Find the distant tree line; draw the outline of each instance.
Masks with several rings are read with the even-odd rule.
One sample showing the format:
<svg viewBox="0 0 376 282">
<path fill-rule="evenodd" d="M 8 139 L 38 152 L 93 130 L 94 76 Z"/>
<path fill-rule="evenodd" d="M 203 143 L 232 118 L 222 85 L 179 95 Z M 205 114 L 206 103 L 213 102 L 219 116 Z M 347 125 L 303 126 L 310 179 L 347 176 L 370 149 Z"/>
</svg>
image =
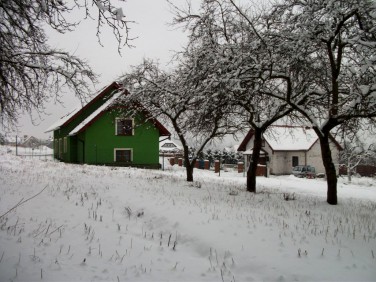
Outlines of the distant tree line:
<svg viewBox="0 0 376 282">
<path fill-rule="evenodd" d="M 236 164 L 241 161 L 243 161 L 243 156 L 241 153 L 227 150 L 227 149 L 220 150 L 216 149 L 212 150 L 213 149 L 209 149 L 200 153 L 198 157 L 199 160 L 209 160 L 210 163 L 213 164 L 215 160 L 219 160 L 222 164 Z M 191 153 L 192 152 L 196 151 L 192 148 L 191 149 Z"/>
</svg>

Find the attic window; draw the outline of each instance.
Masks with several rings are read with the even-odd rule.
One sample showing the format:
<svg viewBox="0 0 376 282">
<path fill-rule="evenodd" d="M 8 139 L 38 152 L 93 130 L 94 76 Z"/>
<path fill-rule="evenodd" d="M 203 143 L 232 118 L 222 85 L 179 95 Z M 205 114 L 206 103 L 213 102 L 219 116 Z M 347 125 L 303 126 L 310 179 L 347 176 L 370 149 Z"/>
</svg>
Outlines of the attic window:
<svg viewBox="0 0 376 282">
<path fill-rule="evenodd" d="M 164 143 L 166 144 L 162 145 L 162 147 L 167 148 L 174 148 L 177 146 L 175 144 L 171 143 Z"/>
<path fill-rule="evenodd" d="M 129 136 L 130 136 L 134 135 L 133 124 L 133 119 L 116 119 L 116 135 Z"/>
</svg>

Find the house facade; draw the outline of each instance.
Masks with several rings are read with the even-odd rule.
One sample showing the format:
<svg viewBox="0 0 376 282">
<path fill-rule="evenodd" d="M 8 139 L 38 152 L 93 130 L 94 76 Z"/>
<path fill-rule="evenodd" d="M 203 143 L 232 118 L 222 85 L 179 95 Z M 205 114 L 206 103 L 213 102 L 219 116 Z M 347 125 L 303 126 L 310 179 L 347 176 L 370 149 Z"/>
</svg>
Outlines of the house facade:
<svg viewBox="0 0 376 282">
<path fill-rule="evenodd" d="M 121 84 L 114 82 L 103 89 L 87 104 L 83 107 L 73 111 L 52 125 L 47 131 L 53 131 L 54 145 L 54 157 L 59 160 L 71 163 L 112 165 L 157 168 L 159 167 L 159 140 L 160 136 L 169 136 L 170 132 L 161 124 L 155 119 L 151 118 L 146 109 L 140 109 L 140 111 L 130 116 L 126 105 L 119 103 L 118 99 L 127 94 L 127 90 L 123 88 Z"/>
<path fill-rule="evenodd" d="M 262 147 L 259 164 L 268 166 L 270 174 L 278 175 L 291 174 L 293 167 L 300 165 L 307 165 L 314 166 L 317 173 L 325 173 L 325 169 L 323 164 L 319 140 L 316 134 L 312 128 L 300 126 L 280 126 L 276 125 L 268 128 L 263 135 Z M 252 129 L 250 130 L 237 150 L 243 152 L 245 159 L 246 167 L 250 162 L 252 153 L 254 138 Z M 334 138 L 330 138 L 330 145 L 332 153 L 333 161 L 338 170 L 339 162 L 339 153 L 342 148 Z"/>
<path fill-rule="evenodd" d="M 173 155 L 177 154 L 182 153 L 182 149 L 181 146 L 180 146 L 173 141 L 169 139 L 165 139 L 160 142 L 159 149 L 159 153 L 165 155 Z"/>
</svg>

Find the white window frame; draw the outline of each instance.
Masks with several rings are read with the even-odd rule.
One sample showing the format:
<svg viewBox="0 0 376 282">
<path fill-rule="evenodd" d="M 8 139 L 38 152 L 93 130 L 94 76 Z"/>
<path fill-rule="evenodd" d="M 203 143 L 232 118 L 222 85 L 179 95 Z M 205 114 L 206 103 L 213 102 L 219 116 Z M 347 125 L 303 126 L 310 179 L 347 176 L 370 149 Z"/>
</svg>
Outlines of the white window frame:
<svg viewBox="0 0 376 282">
<path fill-rule="evenodd" d="M 121 150 L 127 150 L 131 152 L 131 157 L 130 162 L 133 162 L 133 148 L 114 148 L 114 160 L 115 164 L 117 162 L 116 157 L 116 151 Z"/>
<path fill-rule="evenodd" d="M 115 135 L 118 136 L 134 136 L 134 119 L 132 118 L 116 118 L 115 121 Z M 132 122 L 132 135 L 129 135 L 117 134 L 118 130 L 117 129 L 118 121 L 122 121 L 120 120 L 131 120 Z"/>
</svg>

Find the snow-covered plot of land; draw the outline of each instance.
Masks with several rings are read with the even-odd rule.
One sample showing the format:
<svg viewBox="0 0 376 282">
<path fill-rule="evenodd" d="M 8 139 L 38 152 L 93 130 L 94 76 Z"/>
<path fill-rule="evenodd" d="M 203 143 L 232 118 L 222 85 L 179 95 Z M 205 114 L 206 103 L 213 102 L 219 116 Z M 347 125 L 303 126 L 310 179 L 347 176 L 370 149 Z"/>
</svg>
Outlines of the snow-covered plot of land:
<svg viewBox="0 0 376 282">
<path fill-rule="evenodd" d="M 46 146 L 42 145 L 34 148 L 26 147 L 17 146 L 19 147 L 13 146 L 2 147 L 2 151 L 6 150 L 7 153 L 22 156 L 48 156 L 53 154 L 53 150 L 50 148 Z"/>
<path fill-rule="evenodd" d="M 6 147 L 0 147 L 0 216 L 19 204 L 19 206 L 0 218 L 0 281 L 360 281 L 376 281 L 376 190 L 375 179 L 354 179 L 353 184 L 346 184 L 346 179 L 341 180 L 338 188 L 339 206 L 330 206 L 325 202 L 326 186 L 324 180 L 300 179 L 289 176 L 265 178 L 258 178 L 259 187 L 257 195 L 245 192 L 245 177 L 235 172 L 222 172 L 220 177 L 212 171 L 195 170 L 195 183 L 186 183 L 184 168 L 167 166 L 165 171 L 75 165 L 40 159 L 16 157 L 13 153 L 7 153 Z"/>
</svg>

